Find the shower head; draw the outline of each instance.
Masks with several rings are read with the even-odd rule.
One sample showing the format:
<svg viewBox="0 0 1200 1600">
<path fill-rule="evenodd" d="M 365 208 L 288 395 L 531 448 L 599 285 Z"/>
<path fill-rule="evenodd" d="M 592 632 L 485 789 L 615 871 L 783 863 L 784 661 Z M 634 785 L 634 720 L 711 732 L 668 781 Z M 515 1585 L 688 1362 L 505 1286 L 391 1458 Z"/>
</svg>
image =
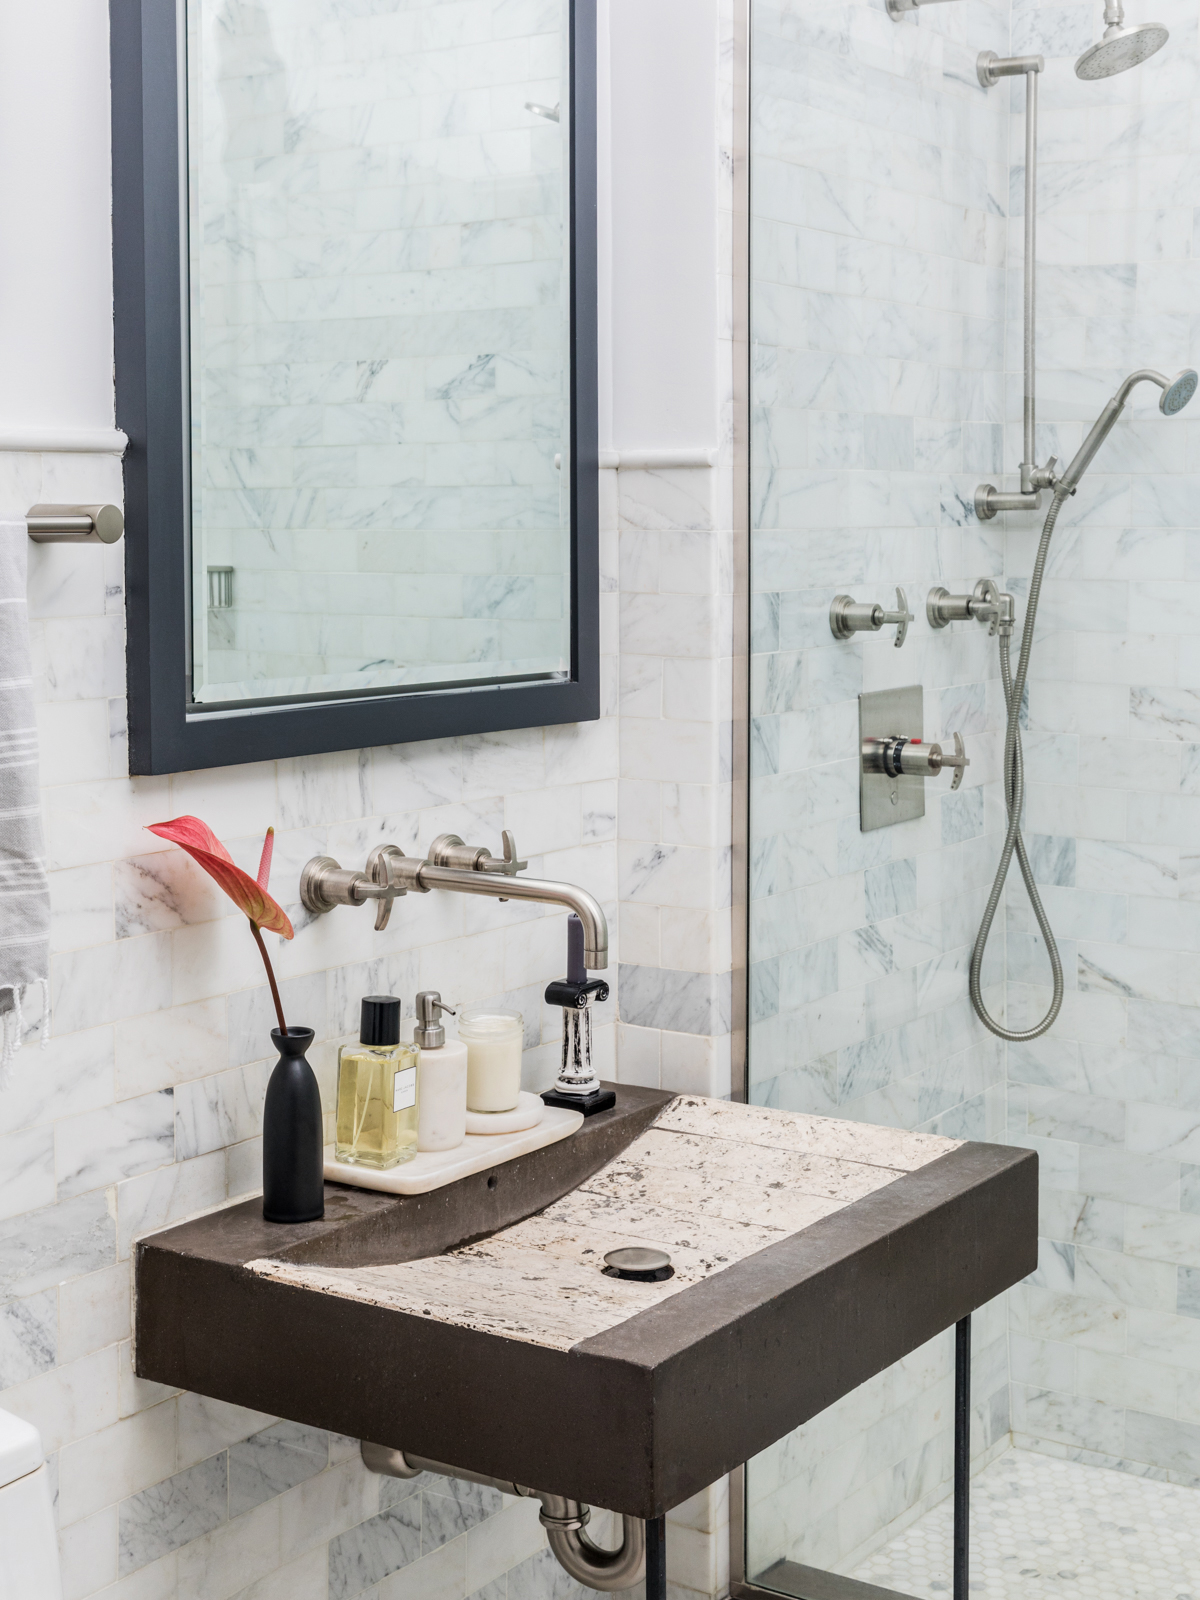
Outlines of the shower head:
<svg viewBox="0 0 1200 1600">
<path fill-rule="evenodd" d="M 1169 38 L 1168 28 L 1156 23 L 1142 23 L 1126 27 L 1116 26 L 1108 28 L 1102 40 L 1088 48 L 1076 62 L 1076 75 L 1084 81 L 1106 78 L 1138 65 L 1163 47 Z"/>
<path fill-rule="evenodd" d="M 1056 485 L 1056 491 L 1066 491 L 1072 494 L 1120 415 L 1133 388 L 1142 381 L 1154 381 L 1163 391 L 1159 404 L 1164 415 L 1174 415 L 1184 408 L 1195 394 L 1200 378 L 1194 369 L 1183 369 L 1172 380 L 1151 369 L 1139 369 L 1124 380 L 1117 392 L 1107 404 L 1076 455 Z"/>
<path fill-rule="evenodd" d="M 1106 29 L 1102 40 L 1091 46 L 1078 58 L 1075 68 L 1076 75 L 1083 80 L 1095 80 L 1109 77 L 1138 65 L 1163 47 L 1169 36 L 1167 28 L 1157 23 L 1125 24 L 1122 0 L 1106 0 L 1104 15 Z"/>
<path fill-rule="evenodd" d="M 1194 369 L 1183 369 L 1170 383 L 1165 386 L 1159 402 L 1160 411 L 1165 415 L 1174 415 L 1185 407 L 1192 399 L 1200 382 L 1200 378 Z"/>
</svg>

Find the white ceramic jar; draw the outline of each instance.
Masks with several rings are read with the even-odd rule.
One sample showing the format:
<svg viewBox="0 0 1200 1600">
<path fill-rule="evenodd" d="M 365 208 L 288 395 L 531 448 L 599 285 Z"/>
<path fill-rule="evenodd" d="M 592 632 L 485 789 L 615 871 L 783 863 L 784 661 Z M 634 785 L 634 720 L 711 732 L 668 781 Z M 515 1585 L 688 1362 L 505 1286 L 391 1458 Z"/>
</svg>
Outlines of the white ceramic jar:
<svg viewBox="0 0 1200 1600">
<path fill-rule="evenodd" d="M 467 1051 L 461 1043 L 450 1040 L 440 1048 L 421 1048 L 418 1065 L 418 1129 L 417 1148 L 419 1152 L 434 1152 L 456 1148 L 463 1143 L 466 1132 Z"/>
<path fill-rule="evenodd" d="M 521 1014 L 480 1009 L 466 1011 L 460 1015 L 458 1032 L 460 1041 L 467 1047 L 467 1108 L 474 1112 L 506 1112 L 516 1108 L 520 1092 L 524 1029 Z"/>
<path fill-rule="evenodd" d="M 439 991 L 421 991 L 416 998 L 416 1022 L 412 1037 L 419 1050 L 418 1073 L 418 1152 L 436 1152 L 457 1148 L 465 1139 L 467 1104 L 467 1049 L 460 1041 L 447 1040 L 441 1020 L 442 1012 L 451 1009 L 443 1005 Z"/>
</svg>

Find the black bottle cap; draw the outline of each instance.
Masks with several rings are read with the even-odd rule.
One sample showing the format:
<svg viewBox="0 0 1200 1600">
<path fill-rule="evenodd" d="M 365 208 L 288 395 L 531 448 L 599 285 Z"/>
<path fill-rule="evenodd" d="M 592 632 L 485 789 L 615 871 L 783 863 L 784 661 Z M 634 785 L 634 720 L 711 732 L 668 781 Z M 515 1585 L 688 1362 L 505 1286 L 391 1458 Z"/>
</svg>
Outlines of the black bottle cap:
<svg viewBox="0 0 1200 1600">
<path fill-rule="evenodd" d="M 397 997 L 374 995 L 362 998 L 361 1007 L 360 1042 L 369 1046 L 391 1046 L 399 1043 L 400 1031 L 401 1000 Z"/>
</svg>

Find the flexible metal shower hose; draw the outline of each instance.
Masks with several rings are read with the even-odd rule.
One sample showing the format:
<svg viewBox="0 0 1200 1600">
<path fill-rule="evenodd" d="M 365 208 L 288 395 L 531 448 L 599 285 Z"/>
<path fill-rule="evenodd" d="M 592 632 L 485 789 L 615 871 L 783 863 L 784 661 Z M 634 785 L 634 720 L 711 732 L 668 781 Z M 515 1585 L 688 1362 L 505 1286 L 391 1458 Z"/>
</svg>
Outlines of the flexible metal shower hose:
<svg viewBox="0 0 1200 1600">
<path fill-rule="evenodd" d="M 971 956 L 969 980 L 970 999 L 977 1016 L 994 1035 L 1011 1042 L 1025 1042 L 1039 1037 L 1053 1025 L 1063 1001 L 1063 975 L 1059 952 L 1033 876 L 1020 827 L 1024 796 L 1024 773 L 1019 721 L 1032 647 L 1037 609 L 1051 537 L 1065 494 L 1056 492 L 1043 528 L 1030 585 L 1015 682 L 1011 674 L 1009 637 L 1002 633 L 999 639 L 1000 662 L 1007 714 L 1004 762 L 1004 786 L 1008 825 L 999 864 Z M 981 970 L 986 946 L 1015 849 L 1025 887 L 1047 950 L 1053 978 L 1053 996 L 1046 1014 L 1034 1027 L 1023 1030 L 1010 1030 L 991 1018 L 982 997 Z"/>
</svg>

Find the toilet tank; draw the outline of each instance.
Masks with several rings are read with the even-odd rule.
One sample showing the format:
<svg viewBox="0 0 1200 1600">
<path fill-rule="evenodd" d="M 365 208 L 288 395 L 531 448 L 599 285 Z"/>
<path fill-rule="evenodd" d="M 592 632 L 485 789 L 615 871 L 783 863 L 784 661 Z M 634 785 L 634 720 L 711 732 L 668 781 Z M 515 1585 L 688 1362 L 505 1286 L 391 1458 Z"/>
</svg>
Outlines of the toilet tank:
<svg viewBox="0 0 1200 1600">
<path fill-rule="evenodd" d="M 23 1420 L 0 1409 L 0 1600 L 62 1600 L 57 1538 L 48 1473 L 38 1430 Z"/>
</svg>

